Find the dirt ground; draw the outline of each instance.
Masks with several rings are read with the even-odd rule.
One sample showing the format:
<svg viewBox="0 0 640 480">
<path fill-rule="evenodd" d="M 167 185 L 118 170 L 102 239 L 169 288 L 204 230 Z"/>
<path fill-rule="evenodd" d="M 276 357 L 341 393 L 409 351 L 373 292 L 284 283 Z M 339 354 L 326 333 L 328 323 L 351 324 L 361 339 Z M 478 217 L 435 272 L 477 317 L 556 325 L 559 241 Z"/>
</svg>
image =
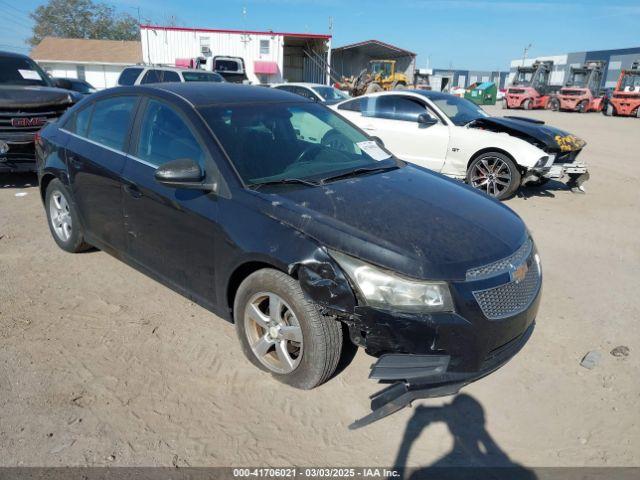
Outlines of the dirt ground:
<svg viewBox="0 0 640 480">
<path fill-rule="evenodd" d="M 543 189 L 531 188 L 506 203 L 524 218 L 538 244 L 545 274 L 543 299 L 534 335 L 522 352 L 500 371 L 464 389 L 458 397 L 425 401 L 362 430 L 348 431 L 347 424 L 369 411 L 367 396 L 379 388 L 367 376 L 371 359 L 361 351 L 344 371 L 317 390 L 304 392 L 285 387 L 254 368 L 243 357 L 232 326 L 101 251 L 70 255 L 57 248 L 49 233 L 33 176 L 0 176 L 0 466 L 120 465 L 235 466 L 298 465 L 337 466 L 405 465 L 640 466 L 640 224 L 640 120 L 542 111 L 525 113 L 573 132 L 589 142 L 582 156 L 590 165 L 591 176 L 586 195 L 575 195 L 556 182 Z M 582 357 L 592 349 L 601 353 L 601 362 L 591 371 L 579 365 Z M 609 351 L 622 344 L 630 348 L 628 357 L 613 357 Z M 501 116 L 505 112 L 489 107 L 490 112 Z"/>
</svg>

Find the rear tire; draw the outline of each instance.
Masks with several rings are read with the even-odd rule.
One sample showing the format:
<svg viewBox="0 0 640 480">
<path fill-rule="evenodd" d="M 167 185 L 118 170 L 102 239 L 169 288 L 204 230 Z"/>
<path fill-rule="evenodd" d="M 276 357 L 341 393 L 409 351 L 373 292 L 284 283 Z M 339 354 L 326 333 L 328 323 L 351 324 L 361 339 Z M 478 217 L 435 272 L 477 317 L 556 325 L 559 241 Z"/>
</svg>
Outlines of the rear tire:
<svg viewBox="0 0 640 480">
<path fill-rule="evenodd" d="M 379 85 L 376 83 L 372 83 L 368 85 L 365 92 L 366 94 L 375 93 L 383 91 L 383 88 Z"/>
<path fill-rule="evenodd" d="M 234 318 L 236 330 L 243 352 L 250 362 L 260 369 L 270 373 L 278 381 L 300 389 L 311 389 L 323 383 L 331 377 L 337 366 L 341 355 L 343 340 L 341 324 L 336 320 L 322 316 L 317 307 L 303 292 L 298 282 L 290 276 L 277 270 L 265 268 L 250 275 L 243 281 L 238 289 L 234 303 Z"/>
<path fill-rule="evenodd" d="M 507 156 L 498 152 L 486 152 L 475 158 L 470 164 L 467 171 L 466 180 L 469 185 L 499 200 L 503 200 L 512 196 L 519 187 L 521 183 L 521 174 L 514 162 Z"/>
<path fill-rule="evenodd" d="M 525 110 L 531 110 L 532 108 L 532 103 L 531 99 L 526 99 L 522 104 L 522 108 Z"/>
<path fill-rule="evenodd" d="M 603 110 L 603 114 L 606 116 L 612 116 L 616 113 L 615 112 L 613 105 L 611 103 L 607 103 L 606 107 Z"/>
<path fill-rule="evenodd" d="M 506 99 L 503 99 L 502 102 L 502 109 L 505 110 L 509 109 L 509 107 L 508 103 Z"/>
<path fill-rule="evenodd" d="M 78 213 L 69 191 L 60 180 L 54 179 L 48 184 L 45 195 L 45 208 L 49 227 L 54 240 L 61 249 L 71 253 L 79 253 L 92 247 L 84 241 L 84 233 L 79 220 Z"/>
<path fill-rule="evenodd" d="M 584 100 L 580 102 L 577 107 L 576 110 L 578 113 L 585 113 L 587 112 L 588 102 L 585 100 Z"/>
<path fill-rule="evenodd" d="M 553 111 L 559 111 L 560 109 L 560 104 L 558 100 L 559 99 L 553 98 L 548 102 L 547 107 L 547 109 Z"/>
</svg>

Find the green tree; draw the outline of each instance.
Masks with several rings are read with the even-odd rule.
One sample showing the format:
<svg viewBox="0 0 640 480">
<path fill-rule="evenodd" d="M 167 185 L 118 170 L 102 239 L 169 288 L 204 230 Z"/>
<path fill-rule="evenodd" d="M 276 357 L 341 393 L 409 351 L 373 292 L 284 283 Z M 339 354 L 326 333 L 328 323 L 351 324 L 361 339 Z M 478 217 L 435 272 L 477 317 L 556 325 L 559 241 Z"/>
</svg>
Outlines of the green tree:
<svg viewBox="0 0 640 480">
<path fill-rule="evenodd" d="M 46 36 L 74 38 L 120 40 L 138 40 L 138 22 L 130 15 L 116 12 L 114 7 L 101 3 L 95 3 L 90 0 L 49 0 L 46 4 L 39 6 L 29 15 L 34 21 L 33 34 L 29 41 L 30 45 L 36 45 Z"/>
</svg>

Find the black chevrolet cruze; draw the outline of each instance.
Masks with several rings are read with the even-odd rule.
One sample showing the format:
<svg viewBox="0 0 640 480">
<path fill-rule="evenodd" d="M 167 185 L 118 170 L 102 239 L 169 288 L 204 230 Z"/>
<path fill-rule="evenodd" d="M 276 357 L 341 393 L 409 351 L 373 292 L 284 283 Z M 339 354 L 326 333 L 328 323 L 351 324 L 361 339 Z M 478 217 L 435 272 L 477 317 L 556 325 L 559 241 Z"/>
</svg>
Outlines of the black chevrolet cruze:
<svg viewBox="0 0 640 480">
<path fill-rule="evenodd" d="M 455 393 L 464 385 L 499 368 L 524 345 L 532 331 L 540 297 L 542 273 L 535 246 L 522 220 L 508 208 L 460 183 L 394 158 L 381 144 L 323 105 L 277 90 L 229 84 L 174 84 L 110 89 L 87 97 L 37 137 L 38 175 L 49 226 L 55 242 L 65 251 L 78 252 L 95 245 L 235 324 L 242 348 L 250 361 L 279 380 L 297 388 L 310 389 L 327 380 L 336 368 L 345 342 L 352 342 L 378 358 L 369 376 L 391 385 L 372 398 L 373 413 L 354 426 L 361 426 L 405 406 L 413 399 Z"/>
</svg>

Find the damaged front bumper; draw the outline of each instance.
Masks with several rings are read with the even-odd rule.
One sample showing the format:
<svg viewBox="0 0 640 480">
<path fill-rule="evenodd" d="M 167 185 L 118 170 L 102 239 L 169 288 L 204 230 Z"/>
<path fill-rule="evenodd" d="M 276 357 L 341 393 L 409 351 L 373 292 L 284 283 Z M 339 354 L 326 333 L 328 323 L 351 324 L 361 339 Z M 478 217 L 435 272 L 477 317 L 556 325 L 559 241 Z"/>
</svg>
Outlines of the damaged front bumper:
<svg viewBox="0 0 640 480">
<path fill-rule="evenodd" d="M 574 191 L 578 190 L 584 192 L 583 184 L 590 179 L 590 175 L 586 163 L 576 159 L 578 152 L 571 152 L 568 154 L 560 154 L 555 160 L 540 168 L 533 168 L 527 171 L 522 179 L 522 184 L 525 185 L 530 183 L 534 184 L 542 180 L 551 179 L 561 181 L 566 180 L 569 187 Z"/>
<path fill-rule="evenodd" d="M 382 383 L 392 384 L 370 396 L 372 412 L 351 424 L 349 428 L 353 430 L 369 425 L 410 405 L 415 400 L 454 395 L 464 386 L 490 374 L 505 364 L 523 348 L 533 332 L 535 323 L 531 323 L 523 333 L 495 351 L 478 372 L 458 372 L 449 370 L 451 358 L 449 355 L 384 354 L 372 367 L 369 378 L 378 380 Z"/>
</svg>

